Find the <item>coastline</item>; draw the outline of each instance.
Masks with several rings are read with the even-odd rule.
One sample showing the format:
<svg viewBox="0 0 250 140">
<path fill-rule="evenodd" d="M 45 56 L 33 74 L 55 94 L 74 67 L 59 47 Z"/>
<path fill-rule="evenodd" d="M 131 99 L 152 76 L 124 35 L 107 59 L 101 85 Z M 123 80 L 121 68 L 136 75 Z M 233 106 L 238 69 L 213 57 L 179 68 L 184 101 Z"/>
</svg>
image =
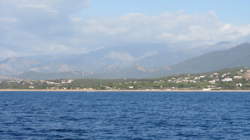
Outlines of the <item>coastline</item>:
<svg viewBox="0 0 250 140">
<path fill-rule="evenodd" d="M 65 89 L 61 90 L 57 89 L 55 90 L 43 89 L 0 89 L 0 92 L 19 92 L 17 91 L 22 92 L 249 92 L 250 94 L 250 90 L 207 90 L 209 91 L 205 90 L 189 90 L 185 89 L 181 90 L 182 89 L 178 90 L 162 90 L 158 89 L 148 90 L 79 90 L 81 89 L 77 90 L 63 90 Z"/>
</svg>

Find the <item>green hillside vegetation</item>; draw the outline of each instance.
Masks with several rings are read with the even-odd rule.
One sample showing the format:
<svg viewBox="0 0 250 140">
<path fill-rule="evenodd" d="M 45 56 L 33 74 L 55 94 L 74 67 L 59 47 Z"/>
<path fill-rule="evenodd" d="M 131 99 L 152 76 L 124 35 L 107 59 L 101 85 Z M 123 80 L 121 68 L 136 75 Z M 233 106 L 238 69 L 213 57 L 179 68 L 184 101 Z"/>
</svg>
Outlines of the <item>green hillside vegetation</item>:
<svg viewBox="0 0 250 140">
<path fill-rule="evenodd" d="M 245 75 L 250 75 L 250 71 L 246 68 L 236 68 L 234 69 L 226 69 L 216 72 L 205 73 L 197 74 L 186 74 L 169 76 L 169 77 L 150 79 L 113 79 L 115 80 L 107 79 L 84 79 L 72 80 L 68 79 L 52 80 L 10 80 L 2 81 L 0 84 L 0 89 L 45 89 L 56 90 L 60 89 L 65 90 L 152 90 L 156 89 L 163 90 L 250 90 L 250 77 Z"/>
</svg>

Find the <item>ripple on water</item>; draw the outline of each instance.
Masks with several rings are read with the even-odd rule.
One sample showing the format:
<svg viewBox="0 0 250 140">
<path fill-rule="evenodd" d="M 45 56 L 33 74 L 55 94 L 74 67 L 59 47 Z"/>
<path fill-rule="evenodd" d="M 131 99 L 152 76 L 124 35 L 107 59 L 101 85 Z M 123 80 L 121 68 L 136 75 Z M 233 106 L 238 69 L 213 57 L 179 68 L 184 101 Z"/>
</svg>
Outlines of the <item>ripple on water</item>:
<svg viewBox="0 0 250 140">
<path fill-rule="evenodd" d="M 21 93 L 15 92 L 0 92 L 0 139 L 6 140 L 11 139 L 61 139 L 112 140 L 164 140 L 169 139 L 173 140 L 186 139 L 199 139 L 203 140 L 218 139 L 250 139 L 250 113 L 249 109 L 250 103 L 250 94 L 246 93 L 142 93 L 128 93 L 130 92 L 122 93 L 83 93 L 77 92 L 71 93 L 58 92 L 60 93 L 38 92 Z"/>
</svg>

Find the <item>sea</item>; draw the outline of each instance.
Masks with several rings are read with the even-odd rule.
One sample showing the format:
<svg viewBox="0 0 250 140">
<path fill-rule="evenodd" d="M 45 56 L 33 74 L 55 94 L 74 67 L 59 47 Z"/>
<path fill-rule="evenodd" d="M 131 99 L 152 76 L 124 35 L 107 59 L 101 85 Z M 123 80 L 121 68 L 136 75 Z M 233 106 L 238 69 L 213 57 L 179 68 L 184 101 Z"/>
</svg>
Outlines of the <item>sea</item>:
<svg viewBox="0 0 250 140">
<path fill-rule="evenodd" d="M 250 140 L 250 93 L 244 92 L 24 92 L 26 91 L 19 92 L 0 92 L 0 140 L 96 140 Z"/>
</svg>

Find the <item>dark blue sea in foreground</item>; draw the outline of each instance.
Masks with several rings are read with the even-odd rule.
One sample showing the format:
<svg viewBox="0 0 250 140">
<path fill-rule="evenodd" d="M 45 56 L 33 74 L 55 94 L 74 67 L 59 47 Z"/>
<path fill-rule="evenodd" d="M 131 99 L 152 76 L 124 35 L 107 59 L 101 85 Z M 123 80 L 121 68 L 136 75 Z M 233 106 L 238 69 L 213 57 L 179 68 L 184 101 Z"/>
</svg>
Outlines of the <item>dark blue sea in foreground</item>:
<svg viewBox="0 0 250 140">
<path fill-rule="evenodd" d="M 89 140 L 187 140 L 219 140 L 223 139 L 228 140 L 250 140 L 250 93 L 187 93 L 133 92 L 106 92 L 102 93 L 72 92 L 0 92 L 0 139 L 3 140 L 41 140 L 45 139 L 52 140 L 56 139 Z"/>
</svg>

